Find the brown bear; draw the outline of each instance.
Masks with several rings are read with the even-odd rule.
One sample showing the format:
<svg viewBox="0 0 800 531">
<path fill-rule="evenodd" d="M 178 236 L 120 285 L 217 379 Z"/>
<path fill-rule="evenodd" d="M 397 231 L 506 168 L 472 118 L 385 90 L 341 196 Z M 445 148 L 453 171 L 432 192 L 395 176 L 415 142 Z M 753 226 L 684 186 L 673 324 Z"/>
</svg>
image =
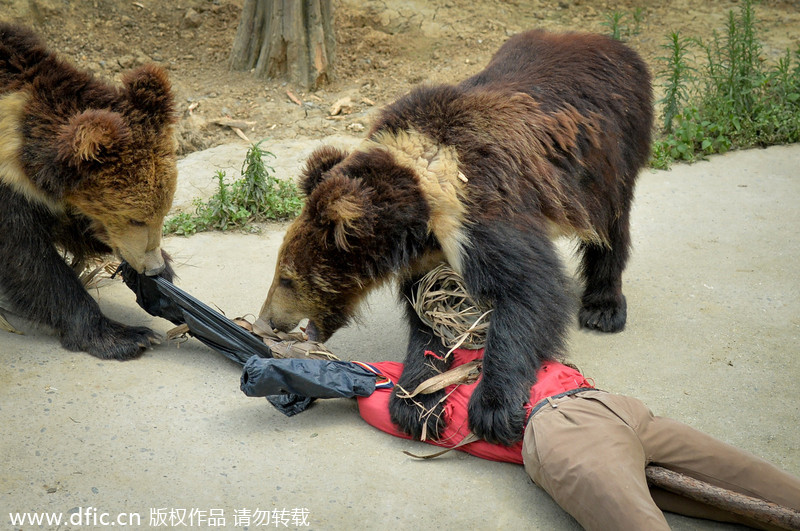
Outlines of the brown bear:
<svg viewBox="0 0 800 531">
<path fill-rule="evenodd" d="M 0 22 L 0 294 L 10 310 L 27 319 L 54 328 L 66 349 L 86 351 L 100 358 L 130 359 L 149 347 L 154 334 L 147 328 L 126 326 L 106 318 L 63 257 L 66 251 L 77 264 L 92 256 L 115 252 L 139 272 L 172 276 L 160 247 L 163 219 L 170 208 L 177 181 L 176 157 L 173 133 L 174 105 L 169 82 L 164 70 L 149 65 L 124 75 L 121 88 L 109 85 L 59 59 L 29 30 Z"/>
<path fill-rule="evenodd" d="M 624 328 L 627 303 L 621 289 L 621 277 L 629 252 L 629 215 L 636 175 L 648 160 L 653 116 L 650 75 L 640 56 L 621 43 L 601 35 L 531 31 L 510 38 L 481 72 L 457 85 L 422 86 L 380 111 L 364 142 L 351 153 L 324 146 L 309 156 L 301 184 L 307 198 L 299 218 L 288 228 L 280 251 L 273 281 L 259 318 L 259 325 L 289 330 L 308 317 L 307 334 L 322 341 L 350 320 L 367 291 L 397 276 L 411 334 L 400 386 L 409 391 L 449 364 L 444 346 L 419 319 L 410 304 L 415 283 L 433 267 L 444 260 L 460 273 L 471 296 L 492 306 L 482 377 L 469 403 L 469 425 L 478 437 L 505 445 L 521 439 L 525 414 L 523 407 L 540 363 L 563 352 L 571 303 L 565 273 L 551 238 L 564 233 L 578 236 L 585 285 L 579 315 L 580 325 L 610 333 Z M 390 408 L 392 418 L 404 432 L 418 438 L 425 433 L 435 437 L 441 432 L 441 393 L 414 398 L 433 414 L 421 416 L 417 403 L 393 396 Z"/>
</svg>

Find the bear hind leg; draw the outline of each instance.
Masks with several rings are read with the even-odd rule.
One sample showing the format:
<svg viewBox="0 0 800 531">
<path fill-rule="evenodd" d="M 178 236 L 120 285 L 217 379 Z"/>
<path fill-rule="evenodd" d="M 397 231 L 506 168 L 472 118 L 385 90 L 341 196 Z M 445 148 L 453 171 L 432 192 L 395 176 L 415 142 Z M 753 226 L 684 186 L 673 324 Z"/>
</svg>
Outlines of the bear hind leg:
<svg viewBox="0 0 800 531">
<path fill-rule="evenodd" d="M 585 284 L 579 315 L 579 324 L 583 327 L 604 332 L 618 332 L 624 329 L 627 317 L 627 308 L 626 299 L 622 292 L 622 274 L 628 258 L 630 241 L 627 211 L 612 223 L 607 246 L 593 242 L 581 242 L 579 249 L 582 258 L 581 271 Z"/>
</svg>

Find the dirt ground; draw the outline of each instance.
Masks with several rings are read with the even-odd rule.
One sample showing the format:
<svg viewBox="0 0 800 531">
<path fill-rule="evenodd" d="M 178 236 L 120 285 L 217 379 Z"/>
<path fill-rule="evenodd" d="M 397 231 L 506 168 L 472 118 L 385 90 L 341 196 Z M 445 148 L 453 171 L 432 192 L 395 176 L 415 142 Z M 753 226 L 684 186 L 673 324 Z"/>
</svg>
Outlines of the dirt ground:
<svg viewBox="0 0 800 531">
<path fill-rule="evenodd" d="M 62 56 L 102 77 L 115 78 L 124 70 L 152 61 L 169 69 L 182 118 L 179 129 L 182 154 L 237 140 L 233 129 L 215 124 L 226 119 L 247 123 L 243 133 L 251 140 L 298 138 L 316 138 L 339 133 L 359 135 L 368 123 L 370 110 L 390 102 L 420 82 L 456 82 L 480 70 L 509 35 L 534 27 L 562 30 L 584 30 L 609 33 L 608 18 L 613 11 L 623 14 L 624 39 L 658 71 L 656 59 L 665 53 L 662 47 L 670 31 L 678 30 L 685 35 L 709 37 L 713 29 L 723 30 L 728 10 L 739 8 L 737 0 L 527 0 L 334 0 L 337 38 L 336 79 L 326 88 L 311 94 L 281 81 L 257 79 L 248 72 L 231 72 L 228 67 L 229 54 L 244 0 L 90 0 L 68 3 L 61 0 L 0 0 L 0 18 L 31 24 Z M 800 44 L 800 0 L 764 0 L 756 6 L 766 60 L 772 60 Z M 353 104 L 337 117 L 328 116 L 332 104 L 347 97 Z M 286 93 L 290 90 L 303 104 L 294 103 Z"/>
</svg>

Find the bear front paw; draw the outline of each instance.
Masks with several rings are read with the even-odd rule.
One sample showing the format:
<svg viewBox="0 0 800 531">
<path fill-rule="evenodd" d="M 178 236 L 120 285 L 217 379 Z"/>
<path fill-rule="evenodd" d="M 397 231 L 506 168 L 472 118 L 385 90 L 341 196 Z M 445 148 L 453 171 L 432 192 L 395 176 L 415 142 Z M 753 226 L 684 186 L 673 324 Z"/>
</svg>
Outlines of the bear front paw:
<svg viewBox="0 0 800 531">
<path fill-rule="evenodd" d="M 468 420 L 471 431 L 479 438 L 491 443 L 511 446 L 522 439 L 525 419 L 524 400 L 520 401 L 509 398 L 505 399 L 500 398 L 490 401 L 485 399 L 486 394 L 480 392 L 480 385 L 472 395 L 468 408 Z"/>
<path fill-rule="evenodd" d="M 421 394 L 411 398 L 398 398 L 397 393 L 402 391 L 396 387 L 392 393 L 389 404 L 389 411 L 392 422 L 404 433 L 417 440 L 435 440 L 440 438 L 446 427 L 446 421 L 444 417 L 444 390 L 428 394 Z"/>
<path fill-rule="evenodd" d="M 160 342 L 157 334 L 148 328 L 127 326 L 110 320 L 105 320 L 91 329 L 87 328 L 79 332 L 77 336 L 64 336 L 61 343 L 66 349 L 74 351 L 85 351 L 94 356 L 103 359 L 130 360 L 138 357 L 147 349 Z"/>
<path fill-rule="evenodd" d="M 579 312 L 579 322 L 582 327 L 597 330 L 608 333 L 614 332 L 618 332 L 624 329 L 627 316 L 626 301 L 623 295 L 620 301 L 611 301 L 590 304 L 584 302 Z"/>
</svg>

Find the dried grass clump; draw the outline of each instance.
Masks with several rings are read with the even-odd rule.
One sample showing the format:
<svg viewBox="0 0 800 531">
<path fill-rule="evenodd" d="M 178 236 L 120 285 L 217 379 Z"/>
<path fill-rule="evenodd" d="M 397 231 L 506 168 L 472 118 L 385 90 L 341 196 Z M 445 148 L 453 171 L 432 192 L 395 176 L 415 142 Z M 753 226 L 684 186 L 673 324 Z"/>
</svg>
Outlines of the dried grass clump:
<svg viewBox="0 0 800 531">
<path fill-rule="evenodd" d="M 245 319 L 241 317 L 234 319 L 235 323 L 260 337 L 270 348 L 274 358 L 306 358 L 337 361 L 341 360 L 329 350 L 324 344 L 311 340 L 302 332 L 286 333 L 273 330 L 261 321 L 251 324 Z"/>
<path fill-rule="evenodd" d="M 86 289 L 99 288 L 109 283 L 120 264 L 119 260 L 112 258 L 94 258 L 72 264 L 81 282 Z"/>
<path fill-rule="evenodd" d="M 488 314 L 492 311 L 490 307 L 479 305 L 467 293 L 462 278 L 448 264 L 442 264 L 429 272 L 418 282 L 415 296 L 411 302 L 421 320 L 432 329 L 437 336 L 441 338 L 442 344 L 451 351 L 457 348 L 479 349 L 484 347 L 489 326 Z"/>
<path fill-rule="evenodd" d="M 24 333 L 18 330 L 9 323 L 1 311 L 0 312 L 0 329 L 4 330 L 8 332 L 22 335 Z M 0 310 L 2 310 L 2 307 L 0 307 Z"/>
</svg>

